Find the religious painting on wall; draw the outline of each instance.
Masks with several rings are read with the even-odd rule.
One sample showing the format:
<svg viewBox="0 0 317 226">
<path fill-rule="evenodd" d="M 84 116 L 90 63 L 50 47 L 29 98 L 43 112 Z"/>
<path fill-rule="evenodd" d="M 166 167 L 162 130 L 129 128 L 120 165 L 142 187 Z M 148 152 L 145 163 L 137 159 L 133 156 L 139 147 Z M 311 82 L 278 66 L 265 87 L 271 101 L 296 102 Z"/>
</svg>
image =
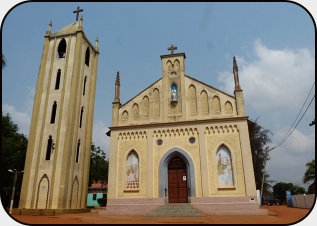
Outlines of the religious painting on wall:
<svg viewBox="0 0 317 226">
<path fill-rule="evenodd" d="M 217 160 L 217 166 L 218 178 L 218 182 L 219 186 L 233 186 L 233 181 L 232 162 L 231 155 L 229 151 L 226 147 L 222 145 L 219 149 L 218 149 L 216 158 Z"/>
<path fill-rule="evenodd" d="M 126 189 L 131 189 L 131 190 L 140 188 L 139 187 L 139 162 L 137 154 L 135 151 L 131 151 L 127 158 L 126 173 Z"/>
</svg>

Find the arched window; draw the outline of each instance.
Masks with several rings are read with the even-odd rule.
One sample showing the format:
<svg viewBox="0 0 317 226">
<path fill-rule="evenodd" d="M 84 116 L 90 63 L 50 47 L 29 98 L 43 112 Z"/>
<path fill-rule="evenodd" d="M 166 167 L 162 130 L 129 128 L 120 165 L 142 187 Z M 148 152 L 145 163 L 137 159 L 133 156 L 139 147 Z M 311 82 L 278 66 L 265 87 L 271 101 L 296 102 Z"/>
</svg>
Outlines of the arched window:
<svg viewBox="0 0 317 226">
<path fill-rule="evenodd" d="M 82 125 L 82 118 L 84 110 L 84 107 L 81 108 L 80 121 L 80 127 L 79 125 L 80 129 Z"/>
<path fill-rule="evenodd" d="M 90 52 L 89 47 L 88 46 L 86 51 L 85 58 L 85 64 L 89 67 Z"/>
<path fill-rule="evenodd" d="M 128 155 L 126 165 L 126 189 L 132 189 L 130 190 L 138 189 L 139 187 L 139 159 L 137 154 L 133 149 Z"/>
<path fill-rule="evenodd" d="M 66 45 L 67 47 L 65 39 L 63 38 L 60 42 L 58 46 L 58 58 L 65 58 L 66 54 Z"/>
<path fill-rule="evenodd" d="M 57 106 L 57 102 L 55 101 L 52 107 L 51 122 L 49 123 L 54 124 L 55 122 L 56 112 Z"/>
<path fill-rule="evenodd" d="M 87 76 L 85 76 L 84 80 L 83 91 L 83 95 L 85 95 L 85 89 L 87 78 Z"/>
<path fill-rule="evenodd" d="M 221 145 L 218 150 L 216 156 L 217 162 L 218 182 L 219 186 L 233 186 L 233 177 L 232 160 L 230 152 L 224 145 Z"/>
<path fill-rule="evenodd" d="M 55 89 L 56 90 L 60 89 L 59 88 L 60 82 L 61 71 L 59 68 L 58 70 L 56 78 Z"/>
<path fill-rule="evenodd" d="M 48 143 L 47 142 L 47 147 L 46 158 L 44 159 L 49 160 L 50 160 L 51 152 L 53 143 L 52 136 L 49 136 Z"/>
<path fill-rule="evenodd" d="M 79 154 L 80 144 L 80 140 L 78 140 L 77 148 L 76 155 L 76 163 L 78 163 Z"/>
</svg>

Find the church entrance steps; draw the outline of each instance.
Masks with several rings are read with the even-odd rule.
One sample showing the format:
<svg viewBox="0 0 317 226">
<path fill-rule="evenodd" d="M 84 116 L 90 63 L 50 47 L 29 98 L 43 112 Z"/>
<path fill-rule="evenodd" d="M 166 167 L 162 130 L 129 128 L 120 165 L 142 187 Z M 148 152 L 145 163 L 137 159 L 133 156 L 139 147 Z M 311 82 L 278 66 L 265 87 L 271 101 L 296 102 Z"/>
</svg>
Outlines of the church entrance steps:
<svg viewBox="0 0 317 226">
<path fill-rule="evenodd" d="M 164 205 L 164 198 L 121 198 L 117 199 L 115 198 L 113 199 L 109 199 L 107 205 L 107 207 L 103 210 L 99 210 L 98 213 L 100 215 L 138 215 L 142 216 L 151 212 L 155 210 L 161 206 Z"/>
<path fill-rule="evenodd" d="M 227 196 L 225 197 L 191 197 L 191 205 L 195 208 L 199 210 L 203 213 L 209 215 L 222 214 L 226 214 L 249 215 L 267 215 L 268 211 L 265 209 L 260 209 L 255 197 L 239 196 L 234 197 Z"/>
<path fill-rule="evenodd" d="M 206 216 L 199 212 L 190 205 L 190 203 L 171 203 L 160 207 L 156 210 L 152 212 L 145 215 L 145 217 L 195 217 Z"/>
</svg>

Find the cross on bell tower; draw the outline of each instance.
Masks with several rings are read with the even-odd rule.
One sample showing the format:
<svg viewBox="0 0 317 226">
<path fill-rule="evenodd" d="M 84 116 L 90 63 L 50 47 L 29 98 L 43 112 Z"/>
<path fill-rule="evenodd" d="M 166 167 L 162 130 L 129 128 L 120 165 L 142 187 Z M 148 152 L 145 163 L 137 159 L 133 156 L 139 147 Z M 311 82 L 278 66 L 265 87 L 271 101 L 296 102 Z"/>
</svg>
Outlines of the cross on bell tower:
<svg viewBox="0 0 317 226">
<path fill-rule="evenodd" d="M 172 44 L 168 49 L 170 52 L 171 50 L 171 54 L 174 54 L 174 50 L 177 50 L 177 47 Z"/>
<path fill-rule="evenodd" d="M 76 10 L 72 12 L 75 13 L 76 13 L 76 21 L 78 21 L 79 12 L 83 12 L 83 9 L 80 9 L 79 5 Z"/>
</svg>

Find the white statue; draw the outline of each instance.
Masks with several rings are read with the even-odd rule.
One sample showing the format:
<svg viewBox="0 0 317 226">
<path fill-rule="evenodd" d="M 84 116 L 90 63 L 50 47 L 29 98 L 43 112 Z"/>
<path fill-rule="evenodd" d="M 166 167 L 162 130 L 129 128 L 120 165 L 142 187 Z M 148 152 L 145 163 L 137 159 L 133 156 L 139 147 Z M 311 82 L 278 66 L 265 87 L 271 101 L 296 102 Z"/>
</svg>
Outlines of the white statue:
<svg viewBox="0 0 317 226">
<path fill-rule="evenodd" d="M 172 90 L 172 101 L 177 101 L 177 93 L 175 87 L 173 87 Z"/>
</svg>

